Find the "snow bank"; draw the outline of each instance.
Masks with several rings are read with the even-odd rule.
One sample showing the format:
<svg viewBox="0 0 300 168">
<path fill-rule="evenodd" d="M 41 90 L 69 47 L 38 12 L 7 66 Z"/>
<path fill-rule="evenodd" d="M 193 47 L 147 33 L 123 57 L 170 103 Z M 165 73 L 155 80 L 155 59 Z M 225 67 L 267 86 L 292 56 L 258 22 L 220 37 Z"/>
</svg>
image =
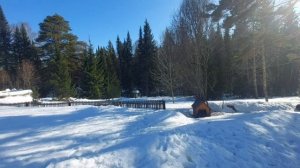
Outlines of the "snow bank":
<svg viewBox="0 0 300 168">
<path fill-rule="evenodd" d="M 238 112 L 244 112 L 244 113 L 260 111 L 272 111 L 277 110 L 288 111 L 292 111 L 295 109 L 296 105 L 300 103 L 300 98 L 298 97 L 291 97 L 287 98 L 272 98 L 268 100 L 270 101 L 266 103 L 264 99 L 254 99 L 236 100 L 232 100 L 221 102 L 223 101 L 215 101 L 209 102 L 209 104 L 214 111 L 217 111 L 232 112 L 232 109 L 228 108 L 227 105 L 234 105 Z M 223 110 L 222 108 L 223 105 Z"/>
<path fill-rule="evenodd" d="M 4 91 L 0 91 L 0 95 L 1 99 L 2 97 L 15 96 L 21 96 L 28 95 L 32 94 L 32 90 L 10 90 L 8 89 Z"/>
<path fill-rule="evenodd" d="M 18 103 L 31 102 L 33 99 L 31 95 L 32 94 L 32 90 L 7 90 L 3 91 L 0 91 L 0 104 L 7 104 Z"/>
<path fill-rule="evenodd" d="M 294 111 L 295 108 L 297 104 L 300 104 L 300 98 L 298 97 L 289 97 L 285 98 L 272 98 L 268 100 L 270 101 L 266 103 L 264 99 L 240 99 L 236 100 L 216 101 L 208 101 L 209 105 L 214 112 L 234 112 L 232 109 L 227 107 L 227 105 L 234 105 L 238 112 L 245 113 L 263 111 L 272 111 L 277 110 L 290 111 Z M 191 106 L 193 103 L 193 101 L 178 101 L 173 104 L 174 103 L 168 102 L 166 106 L 168 110 L 169 109 L 174 109 L 178 110 L 185 111 L 189 110 L 191 113 Z"/>
</svg>

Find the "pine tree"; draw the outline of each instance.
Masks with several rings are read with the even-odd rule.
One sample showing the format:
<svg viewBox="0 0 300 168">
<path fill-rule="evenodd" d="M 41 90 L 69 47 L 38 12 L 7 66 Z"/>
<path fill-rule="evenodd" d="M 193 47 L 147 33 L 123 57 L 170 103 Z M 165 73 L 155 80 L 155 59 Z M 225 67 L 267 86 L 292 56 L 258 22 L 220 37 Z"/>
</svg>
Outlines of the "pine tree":
<svg viewBox="0 0 300 168">
<path fill-rule="evenodd" d="M 56 88 L 60 85 L 57 84 L 61 79 L 65 77 L 69 78 L 70 74 L 70 64 L 69 60 L 75 53 L 75 46 L 77 37 L 73 35 L 70 31 L 71 31 L 69 24 L 62 16 L 56 14 L 52 16 L 47 16 L 41 24 L 40 22 L 40 29 L 38 38 L 36 40 L 39 44 L 40 54 L 43 61 L 43 68 L 40 72 L 44 75 L 41 75 L 42 81 L 42 86 L 41 91 L 44 96 L 48 94 L 52 90 L 56 96 L 60 97 L 65 96 L 71 95 L 70 87 L 71 89 L 73 85 L 72 78 L 70 83 L 68 80 L 65 84 L 70 86 L 60 88 Z M 65 67 L 60 67 L 63 69 L 56 69 L 53 63 L 58 63 L 58 66 L 67 66 Z M 60 89 L 66 89 L 65 93 L 61 92 Z M 63 76 L 56 76 L 61 75 Z"/>
<path fill-rule="evenodd" d="M 79 72 L 82 65 L 82 50 L 77 50 L 78 41 L 76 36 L 71 35 L 67 37 L 69 41 L 68 41 L 65 48 L 66 48 L 64 54 L 68 60 L 68 64 L 69 72 L 70 73 L 73 85 L 77 88 L 79 85 L 80 76 L 80 72 Z"/>
<path fill-rule="evenodd" d="M 225 62 L 224 63 L 224 67 L 223 72 L 224 70 L 224 77 L 223 75 L 224 80 L 225 84 L 224 82 L 225 88 L 224 93 L 231 94 L 233 94 L 233 62 L 232 45 L 232 39 L 230 35 L 230 29 L 225 27 L 224 38 L 224 58 Z"/>
<path fill-rule="evenodd" d="M 47 16 L 41 24 L 40 22 L 40 29 L 38 38 L 35 40 L 41 44 L 41 47 L 40 47 L 43 51 L 43 57 L 44 63 L 46 63 L 52 59 L 57 55 L 61 53 L 66 51 L 69 44 L 77 37 L 70 33 L 71 29 L 68 22 L 61 16 L 57 14 L 56 14 L 52 16 Z"/>
<path fill-rule="evenodd" d="M 272 34 L 274 44 L 275 44 L 274 50 L 272 53 L 272 58 L 267 60 L 273 65 L 270 68 L 270 93 L 277 96 L 288 95 L 295 95 L 299 85 L 300 81 L 298 76 L 300 75 L 299 61 L 300 45 L 300 29 L 299 20 L 294 7 L 296 0 L 290 0 L 280 6 L 276 13 L 279 19 L 275 23 L 279 26 L 273 26 L 273 30 L 275 28 L 279 29 L 276 34 Z"/>
<path fill-rule="evenodd" d="M 224 52 L 224 44 L 220 25 L 218 23 L 217 26 L 217 30 L 212 29 L 210 34 L 211 56 L 208 63 L 209 64 L 208 69 L 209 74 L 207 75 L 209 76 L 208 80 L 209 87 L 208 94 L 209 94 L 211 98 L 221 98 L 224 92 L 224 80 L 225 82 L 224 76 L 224 72 L 226 68 L 224 64 L 225 63 Z"/>
</svg>

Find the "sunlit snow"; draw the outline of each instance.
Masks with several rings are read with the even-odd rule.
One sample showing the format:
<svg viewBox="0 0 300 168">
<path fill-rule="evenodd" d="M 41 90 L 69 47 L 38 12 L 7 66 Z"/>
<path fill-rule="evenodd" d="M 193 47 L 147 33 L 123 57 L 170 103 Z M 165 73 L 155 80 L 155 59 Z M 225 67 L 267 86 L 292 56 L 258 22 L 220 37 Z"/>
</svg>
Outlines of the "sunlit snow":
<svg viewBox="0 0 300 168">
<path fill-rule="evenodd" d="M 298 167 L 300 163 L 300 113 L 294 112 L 295 105 L 300 102 L 299 97 L 271 99 L 269 104 L 262 100 L 249 100 L 219 101 L 209 102 L 210 106 L 216 111 L 225 113 L 208 118 L 196 119 L 187 117 L 191 111 L 191 99 L 177 98 L 175 104 L 167 103 L 167 110 L 153 110 L 124 108 L 111 106 L 101 107 L 82 106 L 49 108 L 27 107 L 0 107 L 0 167 L 47 167 L 51 168 L 70 167 L 150 167 L 163 167 L 167 168 L 180 167 L 278 167 Z M 234 104 L 241 113 L 234 113 L 226 108 L 226 104 Z"/>
</svg>

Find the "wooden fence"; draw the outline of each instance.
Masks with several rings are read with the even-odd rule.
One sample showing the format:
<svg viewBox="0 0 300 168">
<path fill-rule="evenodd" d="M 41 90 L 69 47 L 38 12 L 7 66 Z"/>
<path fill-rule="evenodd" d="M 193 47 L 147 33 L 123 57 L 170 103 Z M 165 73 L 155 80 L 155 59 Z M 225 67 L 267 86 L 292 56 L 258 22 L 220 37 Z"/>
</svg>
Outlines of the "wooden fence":
<svg viewBox="0 0 300 168">
<path fill-rule="evenodd" d="M 146 101 L 114 101 L 113 100 L 112 105 L 124 107 L 133 108 L 141 108 L 158 109 L 166 109 L 165 101 L 163 100 L 148 100 Z"/>
<path fill-rule="evenodd" d="M 0 106 L 10 106 L 19 107 L 32 106 L 32 103 L 0 103 Z"/>
<path fill-rule="evenodd" d="M 0 106 L 6 106 L 25 107 L 55 107 L 74 106 L 83 105 L 100 106 L 104 106 L 111 105 L 123 107 L 134 108 L 139 108 L 158 109 L 166 109 L 165 102 L 166 101 L 160 100 L 138 101 L 112 101 L 109 100 L 105 101 L 86 101 L 66 102 L 53 102 L 45 103 L 37 102 L 17 103 L 6 104 L 0 103 Z"/>
</svg>

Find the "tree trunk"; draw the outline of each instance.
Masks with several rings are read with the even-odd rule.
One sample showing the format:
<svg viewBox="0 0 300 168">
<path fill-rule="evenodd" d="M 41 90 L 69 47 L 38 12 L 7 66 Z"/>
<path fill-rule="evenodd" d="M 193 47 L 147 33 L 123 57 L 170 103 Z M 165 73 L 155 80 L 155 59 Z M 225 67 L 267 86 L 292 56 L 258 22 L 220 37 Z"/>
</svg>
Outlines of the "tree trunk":
<svg viewBox="0 0 300 168">
<path fill-rule="evenodd" d="M 262 73 L 263 79 L 263 89 L 266 103 L 267 101 L 268 103 L 268 92 L 267 77 L 266 62 L 265 53 L 265 49 L 264 42 L 263 40 L 262 49 L 262 65 L 263 75 Z"/>
<path fill-rule="evenodd" d="M 172 96 L 172 100 L 173 104 L 175 103 L 174 96 L 174 92 L 172 87 L 171 92 Z"/>
<path fill-rule="evenodd" d="M 252 54 L 253 60 L 253 82 L 255 97 L 257 100 L 258 96 L 257 81 L 257 72 L 256 68 L 257 70 L 256 65 L 256 52 L 254 44 L 255 44 L 253 41 L 253 56 Z"/>
</svg>

